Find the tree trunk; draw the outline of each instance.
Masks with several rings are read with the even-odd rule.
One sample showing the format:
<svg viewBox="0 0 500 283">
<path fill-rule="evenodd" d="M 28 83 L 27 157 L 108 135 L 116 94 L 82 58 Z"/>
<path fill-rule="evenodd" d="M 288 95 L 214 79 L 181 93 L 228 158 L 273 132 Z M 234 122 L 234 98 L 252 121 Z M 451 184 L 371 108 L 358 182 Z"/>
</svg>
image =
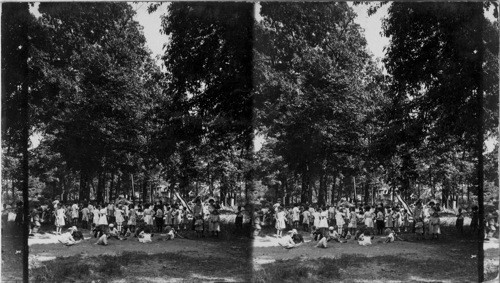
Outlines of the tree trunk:
<svg viewBox="0 0 500 283">
<path fill-rule="evenodd" d="M 449 181 L 445 180 L 443 183 L 443 185 L 441 197 L 441 203 L 443 207 L 447 208 L 448 197 L 450 189 L 449 186 Z"/>
<path fill-rule="evenodd" d="M 323 171 L 320 176 L 319 184 L 318 203 L 319 204 L 322 206 L 326 205 L 327 186 L 327 177 L 325 173 Z"/>
<path fill-rule="evenodd" d="M 135 195 L 134 180 L 132 172 L 130 175 L 131 183 L 132 195 L 131 199 L 134 205 L 135 203 Z"/>
<path fill-rule="evenodd" d="M 369 202 L 369 196 L 370 180 L 367 175 L 367 179 L 365 183 L 364 190 L 364 205 L 367 205 Z"/>
<path fill-rule="evenodd" d="M 470 186 L 468 182 L 467 184 L 467 201 L 469 204 L 470 200 Z"/>
<path fill-rule="evenodd" d="M 89 200 L 89 193 L 90 193 L 88 181 L 89 181 L 89 176 L 88 172 L 84 169 L 83 168 L 80 172 L 80 183 L 79 200 L 80 202 Z"/>
<path fill-rule="evenodd" d="M 142 187 L 142 200 L 143 204 L 147 203 L 147 182 L 148 184 L 146 177 L 144 177 Z"/>
<path fill-rule="evenodd" d="M 116 191 L 115 187 L 115 176 L 116 178 L 114 171 L 111 175 L 111 177 L 109 189 L 109 202 L 113 202 L 114 196 L 115 196 L 114 192 Z"/>
<path fill-rule="evenodd" d="M 334 172 L 333 174 L 332 191 L 332 197 L 331 204 L 334 205 L 335 205 L 335 192 L 337 189 L 337 176 Z"/>
<path fill-rule="evenodd" d="M 309 201 L 310 189 L 309 184 L 310 186 L 309 178 L 307 170 L 304 170 L 301 175 L 302 179 L 301 194 L 301 202 L 303 203 L 307 203 L 311 204 Z"/>
<path fill-rule="evenodd" d="M 99 203 L 103 203 L 104 199 L 104 195 L 105 185 L 104 177 L 105 173 L 101 172 L 99 172 L 98 177 L 98 183 L 96 193 L 96 202 Z"/>
<path fill-rule="evenodd" d="M 150 190 L 150 202 L 153 203 L 154 203 L 155 198 L 154 193 L 154 185 L 153 187 L 152 182 L 148 182 Z"/>
<path fill-rule="evenodd" d="M 373 206 L 375 202 L 375 188 L 376 187 L 372 186 L 372 194 L 371 194 L 372 196 L 371 201 L 371 205 Z"/>
<path fill-rule="evenodd" d="M 484 12 L 482 3 L 476 3 L 474 7 L 475 13 L 476 31 L 475 35 L 476 35 L 475 41 L 477 45 L 477 55 L 474 78 L 477 89 L 476 93 L 477 103 L 477 110 L 476 121 L 477 127 L 474 132 L 477 134 L 477 141 L 475 153 L 477 156 L 477 161 L 476 168 L 477 178 L 478 210 L 479 228 L 477 232 L 478 254 L 477 258 L 478 262 L 478 282 L 484 282 L 484 230 L 484 158 L 483 154 L 484 140 L 484 129 L 483 120 L 484 112 L 483 108 L 484 104 L 483 97 L 483 59 L 484 54 L 483 31 Z"/>
<path fill-rule="evenodd" d="M 354 203 L 356 207 L 357 205 L 357 197 L 356 184 L 356 180 L 354 176 L 353 177 L 353 183 L 354 199 Z"/>
<path fill-rule="evenodd" d="M 287 178 L 284 178 L 283 181 L 284 186 L 283 187 L 283 194 L 282 194 L 280 199 L 282 200 L 284 205 L 287 206 L 289 205 L 290 201 L 291 189 L 290 191 L 289 184 Z"/>
</svg>

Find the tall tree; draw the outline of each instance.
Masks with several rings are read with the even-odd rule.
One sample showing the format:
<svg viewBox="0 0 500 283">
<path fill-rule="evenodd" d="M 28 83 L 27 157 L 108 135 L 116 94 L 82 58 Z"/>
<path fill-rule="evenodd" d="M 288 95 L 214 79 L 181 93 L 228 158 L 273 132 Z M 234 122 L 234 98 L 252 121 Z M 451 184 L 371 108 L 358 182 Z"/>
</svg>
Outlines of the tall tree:
<svg viewBox="0 0 500 283">
<path fill-rule="evenodd" d="M 126 3 L 40 3 L 39 10 L 42 15 L 40 21 L 43 27 L 44 41 L 40 41 L 37 47 L 32 67 L 41 79 L 33 90 L 40 103 L 37 118 L 44 123 L 42 129 L 45 133 L 54 135 L 53 147 L 60 152 L 70 168 L 80 172 L 80 199 L 90 200 L 90 184 L 94 175 L 117 171 L 122 164 L 127 164 L 126 153 L 136 154 L 144 145 L 145 124 L 148 118 L 147 114 L 160 97 L 154 93 L 160 90 L 154 86 L 160 70 L 154 64 L 145 46 L 145 40 L 138 23 L 133 20 L 134 10 Z"/>
<path fill-rule="evenodd" d="M 393 77 L 392 92 L 397 108 L 404 109 L 403 113 L 413 120 L 406 124 L 413 128 L 417 124 L 419 141 L 426 139 L 439 143 L 445 143 L 451 145 L 458 144 L 468 148 L 473 148 L 476 153 L 477 171 L 477 179 L 476 183 L 478 196 L 480 227 L 478 237 L 478 281 L 484 280 L 482 239 L 483 235 L 483 163 L 484 134 L 497 135 L 498 95 L 498 26 L 488 21 L 484 16 L 483 3 L 392 3 L 388 11 L 388 16 L 383 25 L 385 35 L 391 38 L 385 62 L 388 71 Z"/>
<path fill-rule="evenodd" d="M 228 157 L 236 153 L 247 161 L 251 160 L 253 135 L 252 51 L 253 29 L 253 3 L 171 3 L 168 8 L 168 13 L 162 17 L 163 32 L 170 37 L 163 59 L 167 70 L 168 90 L 171 100 L 167 106 L 170 111 L 161 117 L 164 121 L 158 140 L 174 149 L 161 158 L 167 163 L 171 156 L 178 155 L 180 164 L 174 164 L 179 170 L 173 170 L 177 175 L 173 179 L 181 180 L 182 188 L 187 190 L 188 180 L 198 179 L 206 173 L 211 176 L 206 176 L 209 183 L 226 178 L 227 171 L 212 172 L 210 168 L 217 168 L 214 163 L 225 160 L 235 165 L 235 161 L 229 161 Z M 250 176 L 243 173 L 243 167 L 236 166 L 240 172 L 250 180 Z"/>
<path fill-rule="evenodd" d="M 29 157 L 28 153 L 30 126 L 29 100 L 32 83 L 30 76 L 30 71 L 28 65 L 31 58 L 30 54 L 33 40 L 31 33 L 33 30 L 37 30 L 34 17 L 29 13 L 29 3 L 6 3 L 2 5 L 2 40 L 1 44 L 2 62 L 2 146 L 12 147 L 15 153 L 19 153 L 20 160 L 19 164 L 21 173 L 19 180 L 22 184 L 23 198 L 23 270 L 28 270 L 28 260 L 29 250 L 28 246 L 29 220 L 29 208 L 28 204 L 29 196 Z M 23 276 L 23 282 L 29 282 L 29 274 L 24 271 Z"/>
<path fill-rule="evenodd" d="M 368 113 L 364 107 L 370 99 L 366 94 L 376 89 L 369 86 L 377 80 L 371 76 L 377 73 L 366 50 L 366 42 L 361 33 L 358 25 L 354 23 L 355 13 L 346 3 L 262 3 L 260 13 L 263 19 L 257 24 L 255 49 L 256 57 L 256 98 L 257 128 L 272 138 L 277 138 L 276 154 L 282 156 L 290 169 L 300 175 L 302 185 L 301 202 L 312 202 L 312 186 L 318 178 L 322 180 L 318 194 L 323 204 L 325 200 L 326 178 L 333 171 L 342 172 L 351 176 L 356 172 L 351 161 L 361 150 L 365 128 L 363 124 Z"/>
</svg>

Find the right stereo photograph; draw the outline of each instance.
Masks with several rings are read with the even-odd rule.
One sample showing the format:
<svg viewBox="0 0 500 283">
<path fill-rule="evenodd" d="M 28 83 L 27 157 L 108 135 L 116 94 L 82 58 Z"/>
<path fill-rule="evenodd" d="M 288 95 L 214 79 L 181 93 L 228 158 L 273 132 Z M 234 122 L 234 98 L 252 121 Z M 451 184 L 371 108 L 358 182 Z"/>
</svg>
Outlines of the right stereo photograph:
<svg viewBox="0 0 500 283">
<path fill-rule="evenodd" d="M 290 3 L 263 2 L 255 4 L 254 49 L 253 65 L 254 117 L 253 254 L 253 282 L 498 282 L 498 217 L 499 201 L 498 156 L 499 64 L 498 4 L 493 2 L 344 2 Z"/>
</svg>

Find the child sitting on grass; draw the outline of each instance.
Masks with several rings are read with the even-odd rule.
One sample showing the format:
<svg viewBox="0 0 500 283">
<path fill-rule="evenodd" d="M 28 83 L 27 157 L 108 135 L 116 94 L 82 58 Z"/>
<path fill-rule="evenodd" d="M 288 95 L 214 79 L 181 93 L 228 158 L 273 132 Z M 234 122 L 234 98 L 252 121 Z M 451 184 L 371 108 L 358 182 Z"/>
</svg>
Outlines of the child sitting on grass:
<svg viewBox="0 0 500 283">
<path fill-rule="evenodd" d="M 394 230 L 390 229 L 386 229 L 385 232 L 386 236 L 387 235 L 384 240 L 384 243 L 391 243 L 395 241 L 396 240 L 403 241 L 403 239 L 402 239 L 398 236 Z"/>
<path fill-rule="evenodd" d="M 152 242 L 152 238 L 151 229 L 148 227 L 147 226 L 144 230 L 139 233 L 138 238 L 139 242 L 143 243 L 147 243 Z"/>
<path fill-rule="evenodd" d="M 173 228 L 170 226 L 166 226 L 165 229 L 166 233 L 166 237 L 165 240 L 173 240 L 175 237 L 175 233 L 176 235 L 174 228 Z"/>
<path fill-rule="evenodd" d="M 73 234 L 73 232 L 77 231 L 77 230 L 76 226 L 71 226 L 66 233 L 64 233 L 59 237 L 58 241 L 63 244 L 67 246 L 71 246 L 75 244 L 80 242 L 82 240 L 75 240 L 72 234 Z"/>
<path fill-rule="evenodd" d="M 119 232 L 117 228 L 115 228 L 113 224 L 109 224 L 109 227 L 108 238 L 114 238 L 120 240 L 124 240 L 127 238 L 122 238 L 120 235 L 120 230 Z"/>
<path fill-rule="evenodd" d="M 108 245 L 107 238 L 108 240 L 108 235 L 106 234 L 102 234 L 99 238 L 97 242 L 93 244 L 98 245 L 102 245 L 106 246 Z"/>
<path fill-rule="evenodd" d="M 358 240 L 358 244 L 364 246 L 372 245 L 372 243 L 371 241 L 374 237 L 370 235 L 369 231 L 365 231 L 364 233 L 359 235 Z"/>
<path fill-rule="evenodd" d="M 294 239 L 293 241 L 293 236 L 297 233 L 297 229 L 293 229 L 289 231 L 286 236 L 282 237 L 279 241 L 279 245 L 287 249 L 290 249 L 298 246 L 302 244 L 300 243 L 295 243 Z"/>
</svg>

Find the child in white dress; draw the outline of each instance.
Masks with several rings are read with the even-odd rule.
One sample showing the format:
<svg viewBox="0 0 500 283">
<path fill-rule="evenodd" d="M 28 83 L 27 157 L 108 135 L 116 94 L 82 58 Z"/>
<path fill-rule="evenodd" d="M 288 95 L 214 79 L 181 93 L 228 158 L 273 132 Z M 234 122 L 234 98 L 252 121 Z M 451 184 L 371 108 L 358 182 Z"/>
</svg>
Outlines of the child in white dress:
<svg viewBox="0 0 500 283">
<path fill-rule="evenodd" d="M 214 237 L 215 235 L 217 238 L 220 231 L 220 220 L 219 211 L 216 209 L 215 209 L 211 212 L 209 220 L 209 232 L 211 232 Z"/>
<path fill-rule="evenodd" d="M 336 223 L 339 235 L 342 235 L 343 230 L 343 226 L 345 223 L 344 218 L 345 214 L 341 212 L 340 208 L 339 210 L 337 210 L 335 215 Z"/>
<path fill-rule="evenodd" d="M 275 228 L 277 229 L 277 237 L 282 237 L 282 231 L 286 228 L 286 224 L 285 221 L 286 215 L 285 213 L 281 207 L 277 207 L 278 211 L 276 215 L 276 224 Z"/>
<path fill-rule="evenodd" d="M 118 233 L 122 231 L 122 227 L 124 220 L 122 207 L 120 206 L 118 206 L 115 210 L 114 212 L 115 216 L 115 221 L 116 221 Z"/>
<path fill-rule="evenodd" d="M 371 212 L 371 207 L 367 206 L 366 209 L 366 210 L 363 216 L 365 225 L 367 230 L 373 231 L 374 225 L 374 216 L 372 210 Z"/>
<path fill-rule="evenodd" d="M 429 233 L 430 233 L 433 240 L 435 238 L 438 239 L 440 232 L 440 219 L 438 215 L 438 212 L 435 212 L 430 216 L 429 221 L 429 225 L 430 229 Z"/>
<path fill-rule="evenodd" d="M 63 207 L 58 207 L 60 206 L 56 205 L 56 218 L 55 222 L 56 226 L 56 235 L 60 235 L 62 230 L 62 226 L 63 228 L 65 224 L 65 212 Z"/>
</svg>

